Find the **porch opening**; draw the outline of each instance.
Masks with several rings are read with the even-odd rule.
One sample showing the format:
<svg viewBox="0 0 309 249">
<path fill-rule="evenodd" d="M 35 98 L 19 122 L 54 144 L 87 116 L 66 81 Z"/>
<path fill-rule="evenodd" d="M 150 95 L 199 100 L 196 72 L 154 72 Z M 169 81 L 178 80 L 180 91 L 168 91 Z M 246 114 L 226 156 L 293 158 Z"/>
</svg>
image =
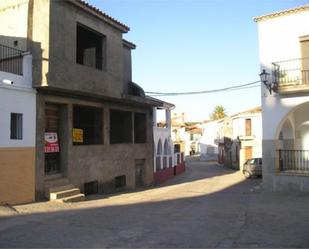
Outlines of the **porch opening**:
<svg viewBox="0 0 309 249">
<path fill-rule="evenodd" d="M 110 142 L 111 144 L 122 143 L 132 143 L 132 113 L 127 111 L 110 110 Z"/>
<path fill-rule="evenodd" d="M 102 120 L 102 109 L 98 108 L 81 106 L 74 106 L 73 109 L 73 145 L 84 145 L 101 144 L 103 143 L 102 126 L 103 121 Z"/>
<path fill-rule="evenodd" d="M 137 143 L 146 143 L 147 137 L 147 131 L 146 126 L 147 128 L 146 121 L 146 114 L 144 113 L 134 113 L 134 142 Z"/>
<path fill-rule="evenodd" d="M 309 109 L 309 102 L 307 102 L 298 106 L 287 115 L 283 120 L 277 132 L 277 136 L 278 142 L 276 147 L 277 157 L 277 169 L 282 172 L 301 173 L 309 173 L 309 114 L 307 110 Z"/>
</svg>

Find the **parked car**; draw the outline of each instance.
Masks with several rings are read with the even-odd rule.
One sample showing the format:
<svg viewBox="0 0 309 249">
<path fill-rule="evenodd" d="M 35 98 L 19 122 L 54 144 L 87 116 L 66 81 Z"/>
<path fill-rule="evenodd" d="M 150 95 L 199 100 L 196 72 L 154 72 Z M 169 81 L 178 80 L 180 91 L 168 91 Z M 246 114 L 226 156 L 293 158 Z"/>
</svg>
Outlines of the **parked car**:
<svg viewBox="0 0 309 249">
<path fill-rule="evenodd" d="M 262 158 L 251 158 L 246 161 L 243 166 L 243 173 L 245 177 L 246 178 L 250 178 L 253 176 L 263 177 L 262 176 Z"/>
</svg>

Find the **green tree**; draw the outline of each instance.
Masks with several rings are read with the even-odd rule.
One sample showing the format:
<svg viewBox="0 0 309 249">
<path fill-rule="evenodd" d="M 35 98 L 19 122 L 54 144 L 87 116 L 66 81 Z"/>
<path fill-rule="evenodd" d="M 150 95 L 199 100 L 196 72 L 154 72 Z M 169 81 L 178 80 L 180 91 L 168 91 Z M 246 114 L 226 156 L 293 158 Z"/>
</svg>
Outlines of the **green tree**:
<svg viewBox="0 0 309 249">
<path fill-rule="evenodd" d="M 213 120 L 217 120 L 223 118 L 227 116 L 225 108 L 221 105 L 217 105 L 217 107 L 216 105 L 213 111 L 210 115 L 210 118 Z"/>
</svg>

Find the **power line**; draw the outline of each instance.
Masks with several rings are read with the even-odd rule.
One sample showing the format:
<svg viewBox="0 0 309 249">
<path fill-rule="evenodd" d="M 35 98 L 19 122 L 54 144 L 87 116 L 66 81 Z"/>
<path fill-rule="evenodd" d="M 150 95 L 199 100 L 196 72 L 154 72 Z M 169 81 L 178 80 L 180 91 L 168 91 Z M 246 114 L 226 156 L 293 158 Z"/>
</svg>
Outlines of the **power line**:
<svg viewBox="0 0 309 249">
<path fill-rule="evenodd" d="M 145 93 L 149 94 L 151 96 L 171 96 L 190 95 L 205 94 L 221 92 L 229 91 L 240 90 L 257 87 L 259 86 L 260 81 L 254 81 L 256 82 L 252 82 L 244 84 L 228 87 L 224 88 L 209 90 L 198 91 L 184 92 L 165 92 L 167 93 L 161 92 L 150 92 L 146 91 Z"/>
</svg>

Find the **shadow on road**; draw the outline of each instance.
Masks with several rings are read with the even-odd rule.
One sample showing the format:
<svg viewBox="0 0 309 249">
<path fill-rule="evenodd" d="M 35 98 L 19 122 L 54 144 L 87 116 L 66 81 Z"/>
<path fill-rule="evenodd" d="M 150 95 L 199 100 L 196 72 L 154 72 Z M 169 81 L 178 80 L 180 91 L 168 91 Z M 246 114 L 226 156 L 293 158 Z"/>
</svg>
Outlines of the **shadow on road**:
<svg viewBox="0 0 309 249">
<path fill-rule="evenodd" d="M 114 248 L 192 248 L 241 247 L 245 248 L 252 247 L 258 248 L 273 247 L 305 247 L 309 245 L 309 239 L 307 235 L 309 215 L 307 209 L 309 203 L 308 198 L 302 197 L 265 194 L 260 191 L 254 191 L 261 181 L 257 180 L 250 180 L 227 184 L 225 188 L 219 189 L 224 182 L 213 183 L 221 176 L 227 179 L 234 171 L 198 163 L 190 165 L 182 180 L 175 179 L 159 188 L 153 189 L 109 199 L 99 200 L 67 205 L 69 209 L 22 215 L 0 219 L 0 247 L 15 248 L 13 247 L 50 248 L 76 247 L 85 248 L 105 247 Z M 203 167 L 207 167 L 207 172 L 202 171 Z"/>
</svg>

